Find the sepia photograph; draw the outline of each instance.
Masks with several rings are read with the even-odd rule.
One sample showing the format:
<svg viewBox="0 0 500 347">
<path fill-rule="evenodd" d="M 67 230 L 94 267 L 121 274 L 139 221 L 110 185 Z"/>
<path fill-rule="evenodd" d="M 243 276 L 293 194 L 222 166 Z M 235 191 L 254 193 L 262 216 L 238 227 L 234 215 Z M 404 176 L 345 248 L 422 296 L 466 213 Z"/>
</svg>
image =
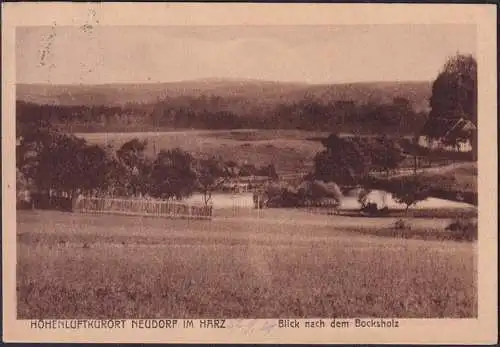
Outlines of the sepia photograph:
<svg viewBox="0 0 500 347">
<path fill-rule="evenodd" d="M 15 254 L 15 319 L 41 322 L 59 320 L 99 319 L 102 323 L 144 318 L 132 324 L 170 324 L 170 319 L 201 320 L 202 328 L 223 328 L 232 320 L 274 319 L 276 328 L 302 327 L 302 319 L 331 318 L 331 327 L 397 328 L 399 319 L 479 319 L 478 258 L 479 254 L 478 141 L 478 71 L 482 70 L 476 23 L 299 24 L 164 25 L 101 25 L 96 10 L 90 10 L 84 25 L 48 24 L 15 27 L 15 104 L 12 115 L 15 128 Z"/>
</svg>

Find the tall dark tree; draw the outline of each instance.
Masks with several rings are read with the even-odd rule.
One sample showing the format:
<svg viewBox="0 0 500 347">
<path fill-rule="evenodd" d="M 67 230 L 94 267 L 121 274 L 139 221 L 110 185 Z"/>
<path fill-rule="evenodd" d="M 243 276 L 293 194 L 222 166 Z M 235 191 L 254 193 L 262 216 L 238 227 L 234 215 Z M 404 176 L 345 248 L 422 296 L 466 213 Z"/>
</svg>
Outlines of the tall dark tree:
<svg viewBox="0 0 500 347">
<path fill-rule="evenodd" d="M 37 164 L 34 177 L 35 184 L 41 193 L 58 195 L 65 194 L 72 196 L 77 192 L 79 187 L 83 182 L 81 181 L 83 168 L 81 166 L 83 150 L 85 146 L 85 140 L 65 135 L 59 135 L 51 142 L 41 149 L 37 157 Z"/>
<path fill-rule="evenodd" d="M 117 150 L 117 154 L 118 158 L 124 162 L 124 164 L 131 168 L 137 167 L 144 160 L 145 154 L 145 150 L 147 146 L 147 140 L 142 141 L 136 138 L 130 140 L 125 143 Z"/>
<path fill-rule="evenodd" d="M 196 188 L 196 175 L 194 158 L 188 153 L 177 148 L 170 150 L 161 150 L 158 154 L 156 159 L 152 164 L 150 179 L 151 188 L 150 193 L 153 197 L 168 199 L 174 198 L 179 199 L 186 197 L 192 194 Z"/>
<path fill-rule="evenodd" d="M 135 196 L 141 193 L 145 194 L 147 190 L 145 186 L 148 167 L 147 167 L 145 151 L 147 146 L 147 140 L 142 141 L 136 138 L 132 139 L 125 143 L 115 152 L 120 164 L 124 167 L 120 170 L 122 175 L 121 180 L 126 187 L 128 194 Z"/>
<path fill-rule="evenodd" d="M 366 158 L 367 154 L 363 152 L 363 148 L 354 139 L 348 138 L 341 138 L 333 134 L 322 142 L 326 149 L 315 156 L 315 170 L 314 177 L 325 182 L 334 181 L 339 184 L 355 184 L 367 174 L 368 167 Z"/>
<path fill-rule="evenodd" d="M 372 169 L 385 171 L 388 176 L 390 171 L 396 169 L 399 165 L 405 158 L 402 149 L 395 140 L 382 135 L 369 142 L 370 146 L 371 163 Z"/>
<path fill-rule="evenodd" d="M 114 170 L 114 159 L 106 149 L 98 145 L 85 145 L 77 155 L 79 160 L 78 164 L 80 169 L 79 176 L 81 179 L 80 190 L 84 193 L 103 193 L 107 192 L 113 182 Z"/>
<path fill-rule="evenodd" d="M 410 207 L 428 198 L 430 194 L 430 188 L 417 176 L 406 176 L 400 180 L 398 185 L 394 186 L 391 192 L 396 202 L 400 203 L 405 204 L 406 208 L 406 213 Z"/>
<path fill-rule="evenodd" d="M 450 57 L 437 77 L 432 86 L 432 95 L 430 99 L 430 103 L 431 111 L 429 116 L 434 117 L 455 118 L 462 117 L 470 120 L 477 125 L 477 63 L 475 59 L 472 55 L 466 55 L 459 54 Z"/>
<path fill-rule="evenodd" d="M 212 196 L 212 192 L 219 187 L 231 177 L 235 176 L 233 163 L 229 162 L 225 163 L 220 159 L 213 157 L 211 158 L 198 160 L 196 164 L 196 173 L 198 186 L 202 193 L 205 205 L 207 205 L 211 202 Z"/>
<path fill-rule="evenodd" d="M 40 192 L 47 194 L 65 195 L 73 199 L 79 193 L 88 194 L 93 194 L 106 191 L 108 187 L 112 173 L 112 159 L 108 154 L 105 149 L 97 145 L 88 145 L 85 140 L 72 136 L 60 134 L 37 155 L 37 165 L 34 171 L 34 183 Z"/>
</svg>

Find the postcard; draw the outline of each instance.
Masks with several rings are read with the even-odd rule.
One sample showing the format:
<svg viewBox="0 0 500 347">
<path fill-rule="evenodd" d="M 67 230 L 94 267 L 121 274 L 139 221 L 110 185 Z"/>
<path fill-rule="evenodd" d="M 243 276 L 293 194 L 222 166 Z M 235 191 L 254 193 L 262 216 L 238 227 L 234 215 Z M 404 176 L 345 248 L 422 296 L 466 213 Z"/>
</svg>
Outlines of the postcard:
<svg viewBox="0 0 500 347">
<path fill-rule="evenodd" d="M 497 104 L 496 7 L 492 5 L 375 4 L 2 3 L 3 338 L 6 342 L 277 343 L 365 344 L 370 343 L 456 344 L 497 342 Z"/>
</svg>

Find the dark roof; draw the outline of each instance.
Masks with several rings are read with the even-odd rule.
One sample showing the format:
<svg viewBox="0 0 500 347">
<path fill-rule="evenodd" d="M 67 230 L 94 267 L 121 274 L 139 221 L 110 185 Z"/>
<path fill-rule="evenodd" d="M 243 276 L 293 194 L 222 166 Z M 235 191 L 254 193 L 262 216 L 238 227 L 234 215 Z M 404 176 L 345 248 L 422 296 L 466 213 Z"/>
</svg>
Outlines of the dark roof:
<svg viewBox="0 0 500 347">
<path fill-rule="evenodd" d="M 428 120 L 422 129 L 420 135 L 425 135 L 434 138 L 441 138 L 449 136 L 454 133 L 458 131 L 467 130 L 476 130 L 476 126 L 469 120 L 462 118 L 429 118 Z"/>
<path fill-rule="evenodd" d="M 476 126 L 469 120 L 465 119 L 460 119 L 445 135 L 445 137 L 449 137 L 453 138 L 460 137 L 460 135 L 466 134 L 470 134 L 471 132 L 476 130 Z"/>
</svg>

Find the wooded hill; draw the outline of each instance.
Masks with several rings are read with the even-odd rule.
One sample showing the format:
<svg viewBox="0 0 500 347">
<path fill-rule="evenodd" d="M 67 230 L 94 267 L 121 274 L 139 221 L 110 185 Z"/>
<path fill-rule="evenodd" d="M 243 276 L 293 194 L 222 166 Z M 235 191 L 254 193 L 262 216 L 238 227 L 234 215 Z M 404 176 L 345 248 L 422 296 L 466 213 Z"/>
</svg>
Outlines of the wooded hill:
<svg viewBox="0 0 500 347">
<path fill-rule="evenodd" d="M 407 133 L 421 127 L 425 121 L 431 89 L 431 82 L 382 82 L 326 85 L 317 85 L 249 80 L 230 80 L 209 79 L 171 83 L 89 85 L 17 85 L 17 114 L 19 118 L 33 120 L 41 117 L 70 131 L 115 131 L 181 128 L 216 129 L 239 128 L 272 128 L 337 131 L 383 132 L 387 131 Z"/>
</svg>

